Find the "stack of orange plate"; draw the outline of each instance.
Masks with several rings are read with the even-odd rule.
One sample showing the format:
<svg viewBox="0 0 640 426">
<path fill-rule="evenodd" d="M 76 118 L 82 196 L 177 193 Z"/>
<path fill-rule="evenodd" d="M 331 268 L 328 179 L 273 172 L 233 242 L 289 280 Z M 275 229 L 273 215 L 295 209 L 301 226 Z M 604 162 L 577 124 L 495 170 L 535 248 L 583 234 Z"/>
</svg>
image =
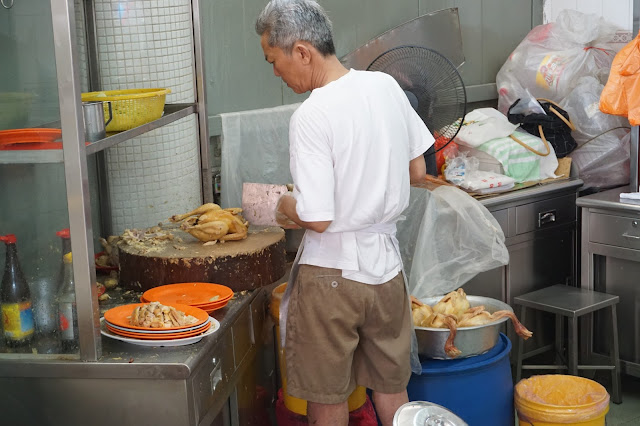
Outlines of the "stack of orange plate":
<svg viewBox="0 0 640 426">
<path fill-rule="evenodd" d="M 209 317 L 208 313 L 196 307 L 178 304 L 165 304 L 194 317 L 198 320 L 191 324 L 175 327 L 155 328 L 135 326 L 130 324 L 131 316 L 136 307 L 145 305 L 145 303 L 138 303 L 119 306 L 106 311 L 102 320 L 102 334 L 119 340 L 132 341 L 151 341 L 151 345 L 164 346 L 185 344 L 186 339 L 190 343 L 201 339 L 213 327 L 215 332 L 219 325 L 216 320 Z M 172 342 L 172 344 L 159 344 L 159 343 Z"/>
<path fill-rule="evenodd" d="M 225 306 L 233 296 L 233 290 L 228 287 L 218 284 L 194 282 L 195 283 L 182 283 L 159 286 L 146 291 L 141 298 L 142 302 L 158 301 L 162 304 L 169 305 L 181 304 L 198 308 L 210 313 Z"/>
</svg>

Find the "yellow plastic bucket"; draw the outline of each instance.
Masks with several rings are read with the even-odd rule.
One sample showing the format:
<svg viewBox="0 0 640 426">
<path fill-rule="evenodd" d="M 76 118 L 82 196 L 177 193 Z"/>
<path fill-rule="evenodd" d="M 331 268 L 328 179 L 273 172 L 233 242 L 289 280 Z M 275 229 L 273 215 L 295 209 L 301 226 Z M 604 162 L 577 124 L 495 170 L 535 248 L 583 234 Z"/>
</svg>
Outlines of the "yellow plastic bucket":
<svg viewBox="0 0 640 426">
<path fill-rule="evenodd" d="M 609 395 L 603 386 L 592 380 L 576 376 L 562 375 L 538 375 L 530 378 L 521 380 L 515 387 L 515 404 L 520 426 L 553 426 L 560 425 L 605 426 L 605 417 L 609 410 Z"/>
<path fill-rule="evenodd" d="M 280 347 L 279 312 L 280 302 L 286 288 L 287 283 L 284 283 L 274 288 L 271 294 L 270 313 L 276 325 L 276 336 L 279 348 L 278 355 L 285 407 L 292 412 L 305 416 L 307 415 L 307 401 L 292 396 L 287 393 L 285 359 L 284 348 Z M 363 406 L 366 401 L 366 387 L 358 386 L 350 395 L 347 400 L 349 411 L 353 411 Z"/>
</svg>

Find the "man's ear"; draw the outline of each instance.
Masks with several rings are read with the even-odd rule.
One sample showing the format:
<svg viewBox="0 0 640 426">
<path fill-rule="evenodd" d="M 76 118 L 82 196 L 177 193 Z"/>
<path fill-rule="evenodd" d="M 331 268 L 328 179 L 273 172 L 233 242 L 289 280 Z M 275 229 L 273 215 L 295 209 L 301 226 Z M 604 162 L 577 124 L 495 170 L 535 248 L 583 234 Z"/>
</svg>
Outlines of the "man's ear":
<svg viewBox="0 0 640 426">
<path fill-rule="evenodd" d="M 311 51 L 309 47 L 305 43 L 301 42 L 294 43 L 293 52 L 294 54 L 299 57 L 302 62 L 302 64 L 307 65 L 311 60 Z"/>
</svg>

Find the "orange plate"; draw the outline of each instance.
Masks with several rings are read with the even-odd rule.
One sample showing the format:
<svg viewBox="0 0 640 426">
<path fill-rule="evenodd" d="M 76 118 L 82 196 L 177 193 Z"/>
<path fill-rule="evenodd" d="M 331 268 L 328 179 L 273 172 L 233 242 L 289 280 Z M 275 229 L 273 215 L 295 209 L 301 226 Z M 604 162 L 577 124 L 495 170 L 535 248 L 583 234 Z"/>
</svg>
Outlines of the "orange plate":
<svg viewBox="0 0 640 426">
<path fill-rule="evenodd" d="M 212 310 L 219 309 L 227 305 L 230 299 L 219 303 L 207 305 L 201 305 L 197 306 L 197 307 L 206 311 L 208 310 Z"/>
<path fill-rule="evenodd" d="M 28 128 L 26 129 L 18 129 L 4 130 L 0 131 L 0 145 L 4 145 L 24 143 L 50 143 L 62 138 L 62 132 L 60 129 L 44 128 Z"/>
<path fill-rule="evenodd" d="M 142 339 L 147 340 L 166 340 L 183 338 L 195 336 L 201 334 L 205 332 L 211 327 L 211 323 L 207 323 L 205 326 L 198 329 L 187 332 L 179 333 L 148 334 L 142 333 L 131 332 L 127 332 L 117 329 L 113 328 L 108 325 L 105 326 L 110 332 L 127 337 Z"/>
<path fill-rule="evenodd" d="M 145 305 L 145 303 L 138 303 L 119 306 L 115 308 L 110 309 L 103 314 L 106 321 L 120 327 L 141 330 L 154 330 L 153 328 L 147 327 L 139 327 L 130 324 L 130 318 L 133 312 L 136 307 Z M 208 320 L 209 316 L 207 312 L 201 309 L 187 305 L 175 304 L 166 304 L 172 306 L 176 309 L 194 317 L 198 319 L 198 322 L 180 327 L 172 327 L 164 328 L 164 330 L 180 330 L 187 327 L 191 327 L 203 324 Z"/>
<path fill-rule="evenodd" d="M 142 296 L 147 300 L 158 301 L 163 304 L 172 304 L 176 303 L 188 305 L 198 305 L 196 306 L 206 305 L 227 299 L 233 296 L 233 291 L 228 287 L 222 285 L 209 283 L 196 283 L 182 283 L 159 286 L 146 291 Z M 218 300 L 213 301 L 209 300 L 218 295 Z"/>
</svg>

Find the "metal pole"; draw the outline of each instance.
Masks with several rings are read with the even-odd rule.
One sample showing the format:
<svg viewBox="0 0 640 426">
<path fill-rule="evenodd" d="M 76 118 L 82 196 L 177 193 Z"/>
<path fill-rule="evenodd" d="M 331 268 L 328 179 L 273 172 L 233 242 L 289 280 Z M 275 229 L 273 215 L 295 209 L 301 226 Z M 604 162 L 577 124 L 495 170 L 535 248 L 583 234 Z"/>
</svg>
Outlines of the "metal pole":
<svg viewBox="0 0 640 426">
<path fill-rule="evenodd" d="M 80 357 L 87 361 L 97 361 L 101 354 L 101 345 L 99 329 L 99 311 L 97 299 L 97 292 L 94 261 L 94 253 L 87 165 L 81 100 L 80 77 L 76 39 L 75 13 L 73 0 L 51 0 L 51 5 L 60 111 L 62 129 L 65 176 L 73 258 L 73 269 L 75 281 L 79 333 Z"/>
<path fill-rule="evenodd" d="M 195 54 L 196 91 L 198 111 L 198 125 L 200 148 L 201 176 L 201 185 L 204 203 L 213 202 L 213 194 L 212 175 L 209 154 L 209 138 L 205 80 L 204 50 L 202 40 L 201 17 L 199 0 L 192 0 L 193 22 L 193 31 Z"/>
</svg>

